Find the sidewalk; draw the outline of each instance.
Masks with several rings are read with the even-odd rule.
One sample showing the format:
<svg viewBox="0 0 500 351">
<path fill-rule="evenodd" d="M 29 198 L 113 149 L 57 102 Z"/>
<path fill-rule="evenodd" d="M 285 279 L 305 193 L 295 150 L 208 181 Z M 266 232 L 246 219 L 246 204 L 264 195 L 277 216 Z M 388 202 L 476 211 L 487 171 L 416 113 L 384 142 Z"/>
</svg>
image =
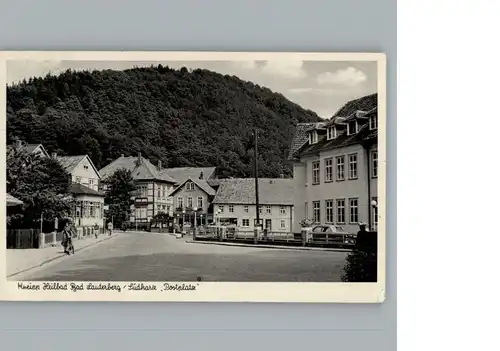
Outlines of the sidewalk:
<svg viewBox="0 0 500 351">
<path fill-rule="evenodd" d="M 301 251 L 321 251 L 344 252 L 348 252 L 352 251 L 351 249 L 333 248 L 311 247 L 279 245 L 254 244 L 241 243 L 231 242 L 209 241 L 194 241 L 191 239 L 187 239 L 186 243 L 194 244 L 217 245 L 229 246 L 244 247 L 264 248 L 269 249 L 281 249 Z"/>
<path fill-rule="evenodd" d="M 42 249 L 6 249 L 6 271 L 7 277 L 10 277 L 40 266 L 47 263 L 67 256 L 64 252 L 63 247 L 59 244 L 54 247 L 50 246 Z M 111 236 L 101 234 L 96 240 L 94 236 L 75 241 L 75 253 L 76 253 L 86 248 L 107 240 L 111 239 L 117 236 L 115 233 Z"/>
</svg>

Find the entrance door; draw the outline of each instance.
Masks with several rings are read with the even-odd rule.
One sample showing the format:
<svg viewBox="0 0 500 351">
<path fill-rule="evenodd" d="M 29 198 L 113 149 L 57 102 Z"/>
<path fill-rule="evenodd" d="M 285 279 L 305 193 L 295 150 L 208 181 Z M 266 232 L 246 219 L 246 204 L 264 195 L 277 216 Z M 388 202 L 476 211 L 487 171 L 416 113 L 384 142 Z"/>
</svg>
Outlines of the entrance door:
<svg viewBox="0 0 500 351">
<path fill-rule="evenodd" d="M 266 219 L 265 222 L 265 228 L 269 230 L 267 231 L 271 231 L 272 227 L 271 229 L 272 225 L 272 220 L 270 219 Z"/>
</svg>

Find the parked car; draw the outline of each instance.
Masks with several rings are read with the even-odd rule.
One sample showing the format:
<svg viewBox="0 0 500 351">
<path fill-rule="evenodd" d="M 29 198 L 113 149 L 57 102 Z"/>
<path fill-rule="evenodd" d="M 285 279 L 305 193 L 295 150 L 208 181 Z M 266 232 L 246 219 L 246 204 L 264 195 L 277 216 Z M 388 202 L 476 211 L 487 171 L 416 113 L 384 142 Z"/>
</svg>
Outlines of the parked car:
<svg viewBox="0 0 500 351">
<path fill-rule="evenodd" d="M 356 239 L 356 234 L 350 233 L 345 231 L 341 226 L 335 225 L 317 225 L 312 227 L 308 234 L 308 238 L 307 242 L 315 243 L 320 244 L 336 244 L 340 246 L 351 246 L 355 245 Z"/>
</svg>

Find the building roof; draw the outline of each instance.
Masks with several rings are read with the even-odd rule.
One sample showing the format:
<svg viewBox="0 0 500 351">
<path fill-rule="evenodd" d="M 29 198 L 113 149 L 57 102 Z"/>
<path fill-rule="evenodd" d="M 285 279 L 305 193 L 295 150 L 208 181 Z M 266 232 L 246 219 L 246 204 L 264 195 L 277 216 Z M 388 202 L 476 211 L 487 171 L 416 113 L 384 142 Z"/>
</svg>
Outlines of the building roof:
<svg viewBox="0 0 500 351">
<path fill-rule="evenodd" d="M 201 173 L 203 172 L 203 179 L 210 179 L 215 173 L 217 167 L 180 167 L 176 168 L 167 168 L 160 171 L 160 175 L 163 176 L 165 175 L 176 180 L 179 184 L 185 182 L 188 178 L 195 179 L 199 179 Z"/>
<path fill-rule="evenodd" d="M 103 197 L 105 195 L 102 193 L 94 190 L 88 187 L 78 183 L 72 183 L 69 189 L 69 193 L 76 195 L 87 195 Z"/>
<path fill-rule="evenodd" d="M 191 181 L 194 183 L 201 189 L 206 193 L 211 196 L 215 195 L 215 191 L 209 184 L 206 179 L 189 178 L 187 179 L 186 179 L 175 188 L 169 195 L 170 196 L 171 196 L 183 187 L 186 182 Z"/>
<path fill-rule="evenodd" d="M 378 94 L 377 93 L 368 95 L 348 102 L 341 108 L 335 113 L 333 117 L 342 116 L 349 116 L 357 111 L 368 111 L 372 109 L 377 106 L 378 102 Z"/>
<path fill-rule="evenodd" d="M 252 178 L 238 178 L 236 179 L 228 179 L 220 180 L 220 185 L 214 198 L 213 203 L 218 204 L 256 204 L 255 193 L 255 180 Z M 293 205 L 294 201 L 294 184 L 293 179 L 271 178 L 259 178 L 259 204 L 266 205 Z"/>
<path fill-rule="evenodd" d="M 25 147 L 26 151 L 31 154 L 33 152 L 39 147 L 46 153 L 45 149 L 44 149 L 42 144 L 26 144 Z"/>
<path fill-rule="evenodd" d="M 16 198 L 8 193 L 6 195 L 6 202 L 7 206 L 11 206 L 22 205 L 23 203 L 24 202 Z"/>
<path fill-rule="evenodd" d="M 133 178 L 137 180 L 150 180 L 163 181 L 173 183 L 177 183 L 177 181 L 166 174 L 161 176 L 156 167 L 148 159 L 141 156 L 138 157 L 128 156 L 129 157 L 121 156 L 103 168 L 99 171 L 103 179 L 112 176 L 118 169 L 125 169 L 131 171 Z M 139 158 L 142 160 L 138 163 Z"/>
<path fill-rule="evenodd" d="M 99 178 L 101 178 L 101 176 L 99 172 L 88 155 L 75 155 L 71 156 L 56 156 L 56 158 L 66 170 L 67 172 L 71 174 L 80 163 L 85 159 L 87 159 Z"/>
<path fill-rule="evenodd" d="M 378 134 L 377 130 L 370 130 L 367 123 L 360 126 L 358 133 L 349 136 L 345 130 L 339 131 L 337 136 L 335 139 L 327 140 L 327 137 L 324 135 L 319 138 L 317 143 L 311 145 L 307 144 L 297 151 L 296 155 L 298 157 L 317 153 L 323 151 L 352 145 L 366 143 L 377 143 Z"/>
<path fill-rule="evenodd" d="M 328 141 L 326 135 L 322 134 L 318 135 L 318 142 L 311 145 L 308 142 L 308 130 L 314 130 L 310 127 L 306 128 L 302 126 L 297 128 L 290 150 L 289 160 L 296 160 L 301 156 L 335 148 L 348 146 L 365 142 L 372 142 L 376 143 L 378 135 L 377 130 L 370 131 L 368 127 L 368 121 L 367 116 L 377 114 L 378 94 L 372 94 L 348 102 L 338 111 L 334 114 L 326 126 L 336 125 L 341 126 L 354 119 L 358 120 L 359 126 L 359 130 L 357 134 L 348 136 L 344 127 L 337 130 L 337 138 Z"/>
<path fill-rule="evenodd" d="M 323 122 L 314 122 L 312 123 L 298 123 L 296 127 L 296 131 L 292 141 L 289 154 L 288 159 L 291 160 L 295 158 L 295 153 L 303 146 L 308 142 L 308 135 L 307 133 L 309 129 L 315 128 Z"/>
</svg>

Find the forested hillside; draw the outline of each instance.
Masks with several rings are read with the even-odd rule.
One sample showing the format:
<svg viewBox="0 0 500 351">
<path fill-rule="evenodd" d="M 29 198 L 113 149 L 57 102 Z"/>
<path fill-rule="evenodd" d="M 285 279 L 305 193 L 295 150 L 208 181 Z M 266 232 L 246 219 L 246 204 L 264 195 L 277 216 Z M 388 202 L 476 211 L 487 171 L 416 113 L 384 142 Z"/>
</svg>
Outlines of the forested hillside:
<svg viewBox="0 0 500 351">
<path fill-rule="evenodd" d="M 49 75 L 43 78 L 35 78 L 7 88 L 7 137 L 9 143 L 18 138 L 29 143 L 43 143 L 48 151 L 63 154 L 89 154 L 98 170 L 122 154 L 135 155 L 140 152 L 154 163 L 160 160 L 169 167 L 192 166 L 218 166 L 223 176 L 245 177 L 252 175 L 252 128 L 259 128 L 260 175 L 266 177 L 277 177 L 280 173 L 291 174 L 290 166 L 284 163 L 296 123 L 321 120 L 314 112 L 303 109 L 282 96 L 267 89 L 235 77 L 204 70 L 175 70 L 161 66 L 138 68 L 122 71 L 107 71 L 79 72 L 69 71 L 57 76 Z"/>
</svg>

